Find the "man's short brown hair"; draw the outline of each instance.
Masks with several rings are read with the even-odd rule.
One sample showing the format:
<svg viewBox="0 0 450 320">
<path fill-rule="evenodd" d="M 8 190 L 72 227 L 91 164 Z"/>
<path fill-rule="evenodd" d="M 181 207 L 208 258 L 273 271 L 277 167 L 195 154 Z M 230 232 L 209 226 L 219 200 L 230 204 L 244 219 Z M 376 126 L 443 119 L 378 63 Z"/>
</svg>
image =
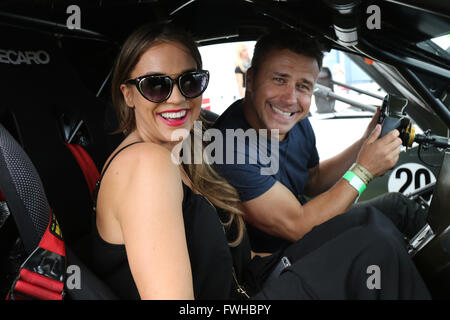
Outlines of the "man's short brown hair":
<svg viewBox="0 0 450 320">
<path fill-rule="evenodd" d="M 319 41 L 304 33 L 292 30 L 284 29 L 276 29 L 278 30 L 273 30 L 268 33 L 261 36 L 257 41 L 254 50 L 252 61 L 252 67 L 256 72 L 263 62 L 268 53 L 275 49 L 280 50 L 287 49 L 295 53 L 309 57 L 315 58 L 320 69 L 322 66 L 323 52 L 323 48 Z"/>
</svg>

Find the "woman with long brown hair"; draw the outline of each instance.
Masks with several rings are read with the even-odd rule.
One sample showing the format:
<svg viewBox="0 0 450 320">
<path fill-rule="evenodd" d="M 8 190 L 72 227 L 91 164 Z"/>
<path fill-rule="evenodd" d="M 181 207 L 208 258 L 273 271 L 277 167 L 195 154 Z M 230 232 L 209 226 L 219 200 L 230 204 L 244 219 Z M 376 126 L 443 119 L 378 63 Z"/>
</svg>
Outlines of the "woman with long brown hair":
<svg viewBox="0 0 450 320">
<path fill-rule="evenodd" d="M 207 87 L 209 75 L 202 67 L 201 55 L 192 39 L 184 32 L 166 25 L 146 26 L 135 31 L 125 42 L 116 61 L 112 82 L 112 100 L 119 117 L 120 126 L 118 131 L 125 133 L 126 137 L 109 158 L 103 170 L 99 185 L 96 207 L 96 221 L 89 249 L 94 271 L 101 276 L 120 298 L 165 299 L 216 298 L 228 298 L 234 275 L 232 260 L 223 228 L 233 223 L 238 231 L 229 244 L 235 246 L 241 242 L 244 226 L 241 213 L 237 208 L 238 197 L 236 191 L 207 164 L 177 164 L 172 157 L 180 141 L 179 132 L 184 140 L 194 135 L 193 124 L 201 114 L 201 95 Z M 228 213 L 223 222 L 219 220 L 215 207 Z"/>
</svg>

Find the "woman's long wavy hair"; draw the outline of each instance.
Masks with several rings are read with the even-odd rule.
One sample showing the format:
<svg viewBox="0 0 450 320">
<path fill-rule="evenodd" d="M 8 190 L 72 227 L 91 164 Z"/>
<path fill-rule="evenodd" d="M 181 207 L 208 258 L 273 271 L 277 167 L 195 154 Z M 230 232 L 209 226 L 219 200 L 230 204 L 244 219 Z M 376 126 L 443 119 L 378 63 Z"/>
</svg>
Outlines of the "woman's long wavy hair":
<svg viewBox="0 0 450 320">
<path fill-rule="evenodd" d="M 116 60 L 112 77 L 111 91 L 112 93 L 112 102 L 116 110 L 119 122 L 119 127 L 117 132 L 123 132 L 126 136 L 136 129 L 136 122 L 134 109 L 128 107 L 121 92 L 120 87 L 130 76 L 132 71 L 139 61 L 143 53 L 152 46 L 162 42 L 173 42 L 181 44 L 187 48 L 196 62 L 198 70 L 202 68 L 202 61 L 201 56 L 196 44 L 190 35 L 185 31 L 168 24 L 147 24 L 134 31 L 127 39 L 123 45 Z M 235 222 L 237 229 L 237 235 L 235 239 L 228 244 L 231 246 L 237 246 L 241 241 L 244 233 L 245 225 L 243 220 L 242 213 L 238 208 L 239 198 L 236 190 L 208 164 L 203 161 L 201 164 L 187 164 L 183 163 L 183 167 L 193 185 L 194 189 L 205 197 L 220 211 L 224 211 L 229 213 L 229 219 L 221 222 L 226 226 L 230 226 Z M 192 140 L 196 134 L 203 134 L 204 128 L 202 125 L 202 132 L 194 132 L 193 128 L 190 133 Z M 201 150 L 194 150 L 195 143 L 191 143 L 191 153 L 201 152 Z M 200 119 L 203 123 L 207 122 L 200 114 Z"/>
</svg>

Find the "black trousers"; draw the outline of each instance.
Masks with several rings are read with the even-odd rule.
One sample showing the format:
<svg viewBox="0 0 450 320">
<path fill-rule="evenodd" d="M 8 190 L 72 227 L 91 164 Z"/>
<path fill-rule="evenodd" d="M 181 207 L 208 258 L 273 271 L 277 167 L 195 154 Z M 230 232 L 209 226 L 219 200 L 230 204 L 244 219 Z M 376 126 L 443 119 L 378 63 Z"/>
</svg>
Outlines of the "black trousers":
<svg viewBox="0 0 450 320">
<path fill-rule="evenodd" d="M 425 224 L 426 214 L 415 204 L 398 193 L 385 195 L 371 201 L 355 205 L 347 212 L 334 218 L 315 228 L 298 241 L 268 258 L 254 258 L 247 273 L 254 290 L 258 291 L 252 298 L 257 299 L 430 299 L 430 294 L 406 250 L 404 236 L 413 236 Z M 281 256 L 286 256 L 292 261 L 292 266 L 286 268 L 276 280 L 265 282 L 264 278 L 278 262 Z"/>
</svg>

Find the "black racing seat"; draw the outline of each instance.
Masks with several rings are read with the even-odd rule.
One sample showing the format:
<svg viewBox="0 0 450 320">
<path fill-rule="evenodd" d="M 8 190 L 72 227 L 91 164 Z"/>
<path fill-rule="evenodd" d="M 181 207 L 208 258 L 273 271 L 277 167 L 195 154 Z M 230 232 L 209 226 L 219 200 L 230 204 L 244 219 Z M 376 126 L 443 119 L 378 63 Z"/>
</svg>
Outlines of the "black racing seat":
<svg viewBox="0 0 450 320">
<path fill-rule="evenodd" d="M 6 281 L 4 275 L 17 268 L 6 268 L 3 262 L 11 257 L 11 251 L 21 262 L 20 245 L 16 240 L 19 232 L 26 249 L 26 255 L 30 254 L 29 250 L 36 247 L 48 222 L 48 212 L 47 208 L 51 207 L 58 219 L 66 246 L 67 263 L 79 266 L 81 270 L 81 290 L 72 290 L 67 297 L 77 299 L 100 299 L 113 296 L 84 265 L 90 261 L 80 261 L 81 254 L 74 255 L 72 251 L 76 248 L 76 242 L 90 231 L 92 211 L 92 199 L 83 172 L 74 156 L 65 144 L 68 140 L 82 146 L 89 153 L 99 171 L 108 156 L 122 140 L 123 136 L 110 134 L 115 128 L 115 119 L 107 118 L 111 108 L 88 90 L 73 67 L 66 61 L 65 56 L 59 45 L 59 39 L 53 35 L 4 25 L 0 31 L 0 120 L 6 145 L 13 141 L 26 156 L 25 167 L 34 172 L 31 176 L 38 177 L 39 183 L 32 183 L 40 193 L 34 194 L 34 190 L 27 189 L 6 199 L 10 208 L 11 202 L 22 203 L 18 209 L 8 208 L 12 211 L 26 213 L 19 213 L 20 220 L 15 223 L 11 217 L 2 224 L 2 210 L 0 206 L 0 289 L 4 289 Z M 9 175 L 13 178 L 0 177 L 2 185 L 10 189 L 12 179 L 24 180 L 24 173 L 19 170 Z M 9 161 L 22 163 L 13 156 Z M 27 206 L 31 206 L 34 211 L 26 211 Z M 44 207 L 34 207 L 38 204 Z"/>
<path fill-rule="evenodd" d="M 83 173 L 74 157 L 64 143 L 71 139 L 71 143 L 78 143 L 86 149 L 99 171 L 108 156 L 121 141 L 122 136 L 109 134 L 116 128 L 112 127 L 106 129 L 106 113 L 109 107 L 88 90 L 73 67 L 67 61 L 56 37 L 29 30 L 3 26 L 0 30 L 0 101 L 0 121 L 18 142 L 30 158 L 41 178 L 50 204 L 54 211 L 58 213 L 58 219 L 67 243 L 73 243 L 89 232 L 92 209 L 92 200 Z"/>
<path fill-rule="evenodd" d="M 2 190 L 7 203 L 11 215 L 14 219 L 25 249 L 27 255 L 32 254 L 38 246 L 49 224 L 51 216 L 51 209 L 48 203 L 42 183 L 34 166 L 29 158 L 20 146 L 4 127 L 0 123 L 0 190 Z M 109 288 L 96 277 L 73 252 L 69 246 L 65 245 L 66 261 L 67 266 L 77 266 L 80 276 L 80 285 L 75 288 L 65 290 L 69 299 L 116 299 L 116 297 Z M 45 270 L 45 258 L 36 263 Z"/>
</svg>

